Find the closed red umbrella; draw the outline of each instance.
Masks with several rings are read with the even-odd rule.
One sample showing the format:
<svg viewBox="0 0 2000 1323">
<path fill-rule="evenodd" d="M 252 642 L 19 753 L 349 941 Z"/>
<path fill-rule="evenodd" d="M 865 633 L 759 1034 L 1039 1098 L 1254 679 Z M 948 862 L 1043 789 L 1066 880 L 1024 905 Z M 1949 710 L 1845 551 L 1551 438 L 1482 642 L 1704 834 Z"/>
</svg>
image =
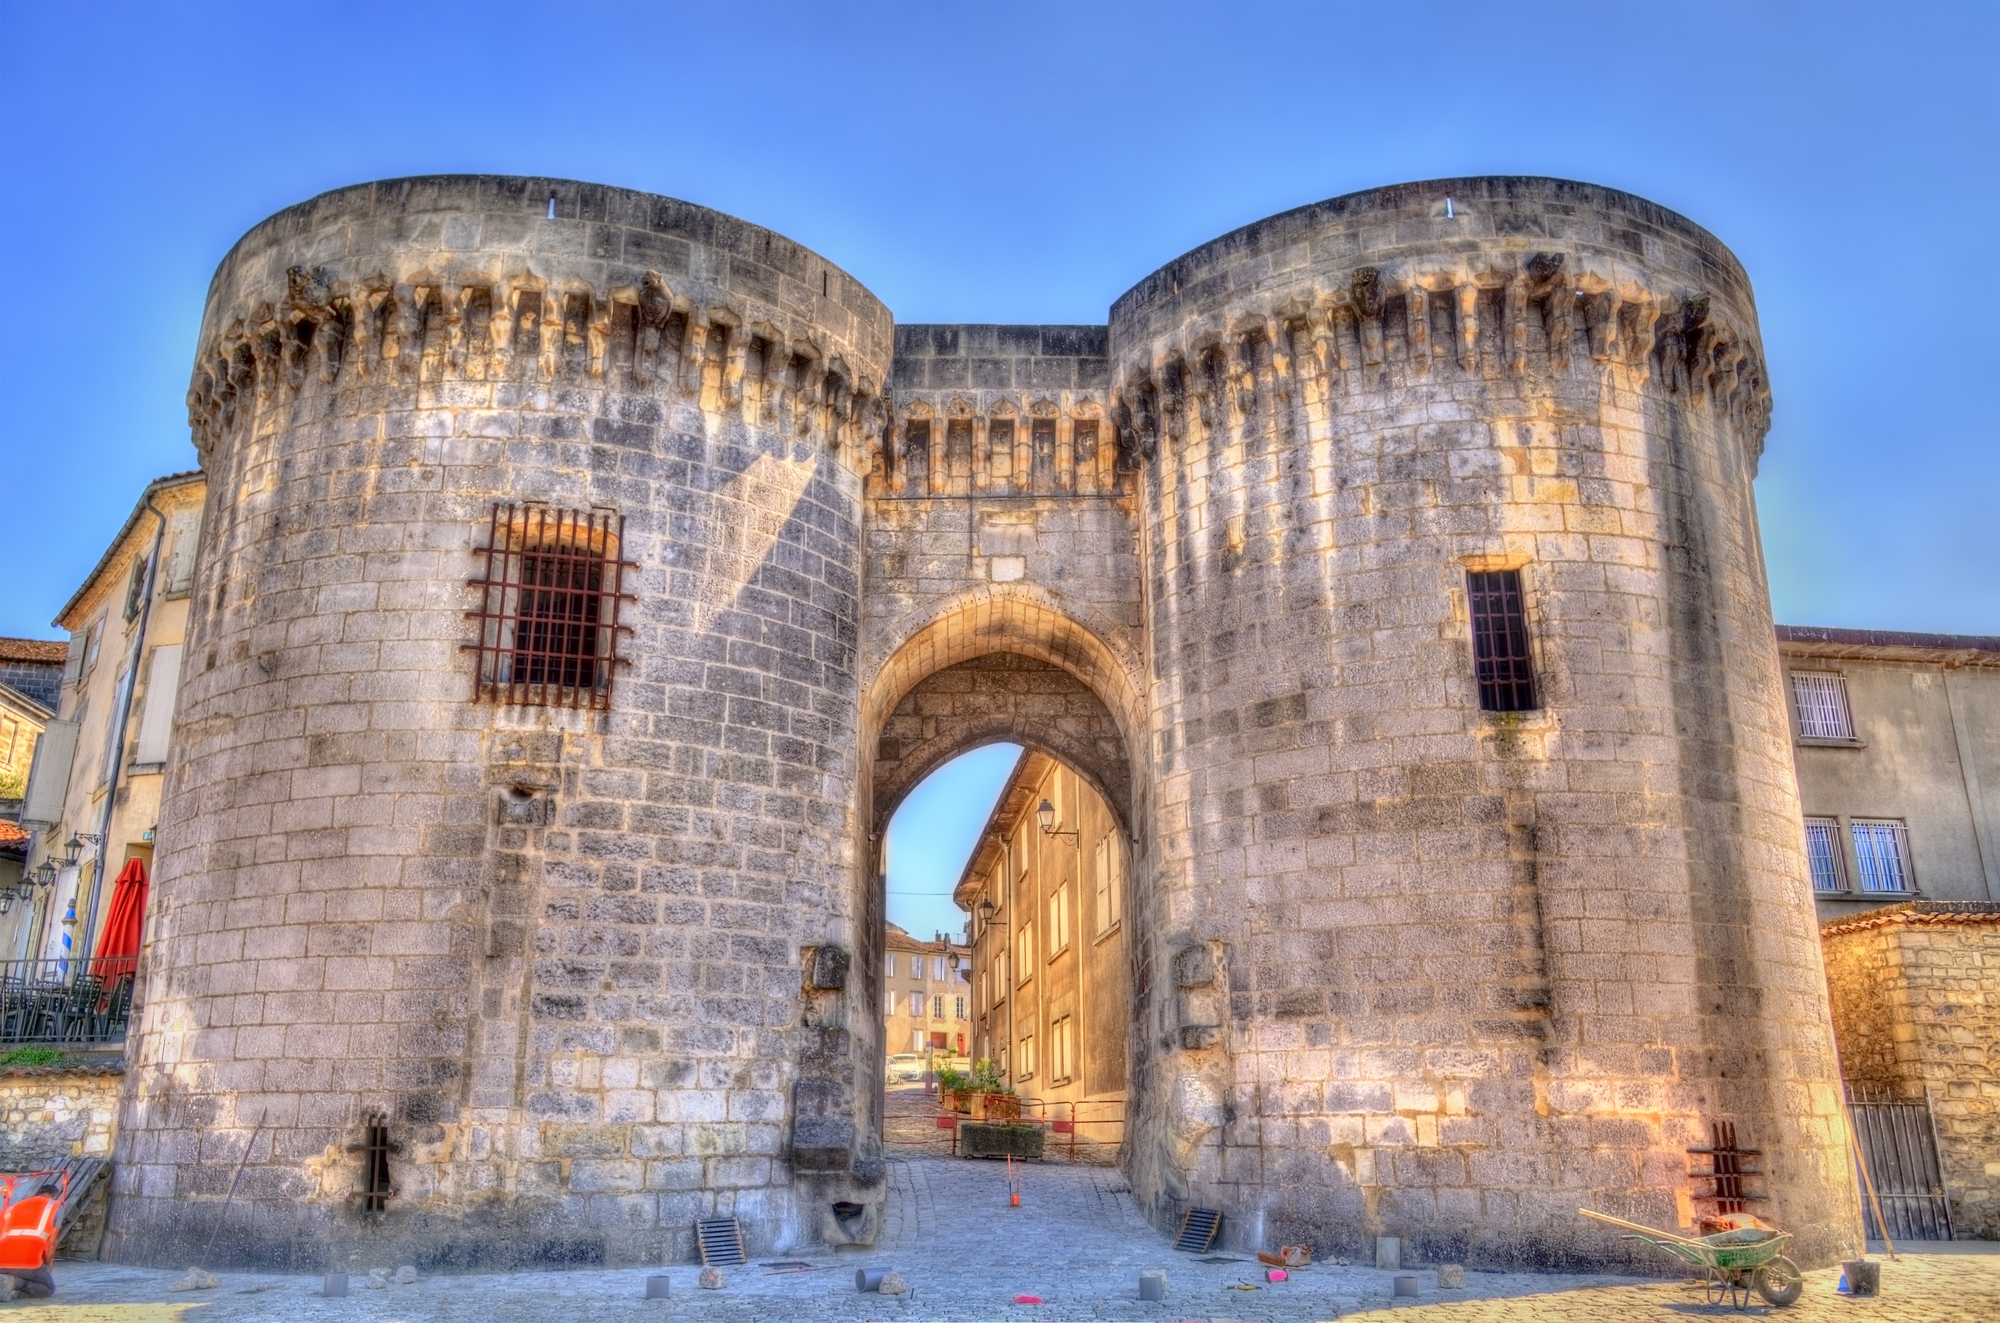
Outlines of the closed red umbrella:
<svg viewBox="0 0 2000 1323">
<path fill-rule="evenodd" d="M 129 859 L 114 884 L 114 891 L 98 955 L 99 972 L 107 982 L 136 972 L 148 886 L 148 879 L 143 861 L 136 857 Z"/>
</svg>

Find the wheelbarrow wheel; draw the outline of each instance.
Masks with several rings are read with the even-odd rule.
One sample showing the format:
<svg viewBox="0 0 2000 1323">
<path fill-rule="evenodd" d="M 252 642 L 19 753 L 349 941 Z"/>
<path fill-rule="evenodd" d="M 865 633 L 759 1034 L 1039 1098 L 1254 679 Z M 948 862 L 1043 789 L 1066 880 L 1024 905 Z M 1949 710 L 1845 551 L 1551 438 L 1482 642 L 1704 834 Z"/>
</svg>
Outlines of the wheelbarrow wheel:
<svg viewBox="0 0 2000 1323">
<path fill-rule="evenodd" d="M 1780 1307 L 1792 1305 L 1802 1294 L 1804 1285 L 1802 1273 L 1792 1261 L 1783 1256 L 1776 1256 L 1757 1269 L 1754 1280 L 1756 1291 L 1770 1305 Z"/>
</svg>

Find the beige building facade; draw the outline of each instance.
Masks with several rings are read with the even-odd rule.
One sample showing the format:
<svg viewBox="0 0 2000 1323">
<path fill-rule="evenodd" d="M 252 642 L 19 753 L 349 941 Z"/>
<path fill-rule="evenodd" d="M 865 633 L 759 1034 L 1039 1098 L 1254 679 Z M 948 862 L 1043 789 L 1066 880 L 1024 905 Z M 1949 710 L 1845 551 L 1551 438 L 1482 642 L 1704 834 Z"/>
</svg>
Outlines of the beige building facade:
<svg viewBox="0 0 2000 1323">
<path fill-rule="evenodd" d="M 109 909 L 111 884 L 129 859 L 141 859 L 151 875 L 165 770 L 171 745 L 206 487 L 201 472 L 163 476 L 146 487 L 126 522 L 54 623 L 69 633 L 56 711 L 41 739 L 22 812 L 22 825 L 34 833 L 26 871 L 35 877 L 44 863 L 54 866 L 50 881 L 0 919 L 0 954 L 9 959 L 51 959 L 94 951 Z"/>
<path fill-rule="evenodd" d="M 971 971 L 976 1057 L 995 1062 L 1002 1080 L 1024 1100 L 1024 1114 L 1051 1121 L 1075 1122 L 1079 1135 L 1116 1145 L 1123 1139 L 1132 992 L 1125 924 L 1128 843 L 1104 799 L 1077 772 L 1038 752 L 1027 752 L 1003 790 L 954 894 L 973 931 Z"/>
<path fill-rule="evenodd" d="M 882 961 L 884 1043 L 886 1056 L 915 1054 L 945 1065 L 968 1051 L 969 1007 L 968 990 L 969 950 L 941 934 L 925 942 L 892 923 L 885 926 Z"/>
<path fill-rule="evenodd" d="M 1822 919 L 1836 920 L 1863 909 L 1909 898 L 1967 902 L 2000 902 L 2000 637 L 1934 635 L 1880 631 L 1779 626 L 1778 638 L 1793 726 L 1796 768 L 1815 898 Z"/>
<path fill-rule="evenodd" d="M 1496 1264 L 1641 1262 L 1612 1234 L 1578 1224 L 1579 1204 L 1672 1226 L 1695 1193 L 1687 1156 L 1722 1121 L 1769 1156 L 1761 1203 L 1811 1265 L 1850 1249 L 1857 1220 L 1780 672 L 1751 492 L 1771 407 L 1749 277 L 1714 235 L 1640 198 L 1571 181 L 1484 177 L 1378 188 L 1271 217 L 1172 260 L 1117 300 L 1100 326 L 907 325 L 838 266 L 767 230 L 676 200 L 562 180 L 443 176 L 338 189 L 254 227 L 216 271 L 190 382 L 190 423 L 209 483 L 165 793 L 150 953 L 119 1136 L 109 1253 L 183 1263 L 219 1232 L 217 1260 L 319 1268 L 388 1246 L 423 1265 L 652 1261 L 688 1253 L 696 1217 L 736 1216 L 756 1252 L 840 1237 L 833 1204 L 880 1208 L 885 984 L 880 842 L 896 805 L 933 768 L 980 743 L 1015 741 L 1087 780 L 1126 843 L 1125 1166 L 1138 1204 L 1163 1227 L 1194 1206 L 1224 1211 L 1227 1243 L 1310 1240 L 1331 1253 L 1397 1234 L 1416 1256 Z M 208 1174 L 238 1157 L 261 1120 L 264 1135 L 226 1217 Z M 391 1186 L 368 1190 L 356 1151 L 393 1142 Z"/>
</svg>

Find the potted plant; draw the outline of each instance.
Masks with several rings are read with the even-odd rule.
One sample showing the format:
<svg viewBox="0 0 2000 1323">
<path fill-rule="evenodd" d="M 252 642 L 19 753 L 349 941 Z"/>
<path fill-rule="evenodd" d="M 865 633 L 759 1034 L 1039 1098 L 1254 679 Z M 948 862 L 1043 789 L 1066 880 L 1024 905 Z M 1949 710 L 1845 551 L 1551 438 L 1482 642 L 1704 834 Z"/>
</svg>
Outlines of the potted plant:
<svg viewBox="0 0 2000 1323">
<path fill-rule="evenodd" d="M 970 1097 L 972 1085 L 972 1076 L 948 1066 L 937 1071 L 937 1081 L 940 1089 L 942 1105 L 948 1110 L 963 1113 L 970 1111 Z"/>
</svg>

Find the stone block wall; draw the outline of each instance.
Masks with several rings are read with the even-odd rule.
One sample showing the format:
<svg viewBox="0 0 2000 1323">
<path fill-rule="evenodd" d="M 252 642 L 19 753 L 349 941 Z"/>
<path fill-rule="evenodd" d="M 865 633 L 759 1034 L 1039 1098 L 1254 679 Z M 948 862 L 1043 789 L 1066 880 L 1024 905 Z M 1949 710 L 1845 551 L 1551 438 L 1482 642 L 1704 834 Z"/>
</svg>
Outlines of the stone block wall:
<svg viewBox="0 0 2000 1323">
<path fill-rule="evenodd" d="M 53 1067 L 0 1067 L 0 1170 L 22 1172 L 37 1164 L 66 1157 L 111 1158 L 124 1077 L 123 1065 L 116 1062 Z"/>
<path fill-rule="evenodd" d="M 1929 1100 L 1954 1232 L 1959 1238 L 2000 1239 L 2000 904 L 1919 900 L 1827 921 L 1821 928 L 1834 1024 L 1847 1080 L 1914 1101 Z"/>
<path fill-rule="evenodd" d="M 564 181 L 454 177 L 362 185 L 301 204 L 252 230 L 222 264 L 211 291 L 189 406 L 211 491 L 189 638 L 109 1244 L 117 1257 L 178 1263 L 213 1231 L 226 1178 L 261 1113 L 268 1116 L 218 1248 L 218 1260 L 315 1270 L 388 1244 L 421 1266 L 644 1262 L 688 1254 L 697 1216 L 738 1215 L 756 1251 L 817 1236 L 819 1205 L 882 1198 L 873 1134 L 856 1121 L 851 1052 L 873 1061 L 874 1004 L 807 981 L 811 955 L 847 942 L 854 856 L 847 828 L 856 736 L 862 487 L 890 360 L 889 314 L 847 274 L 780 236 L 668 199 Z M 499 502 L 608 512 L 628 596 L 608 709 L 479 702 L 469 653 L 489 537 L 515 538 Z M 357 1146 L 374 1116 L 387 1118 L 395 1194 L 379 1214 L 364 1211 Z M 795 1130 L 810 1120 L 817 1175 L 794 1180 Z"/>
<path fill-rule="evenodd" d="M 1768 416 L 1755 310 L 1743 272 L 1715 238 L 1674 214 L 1611 190 L 1544 180 L 1486 179 L 1376 189 L 1262 221 L 1168 264 L 1118 300 L 1110 318 L 1114 413 L 1138 462 L 1157 857 L 1134 952 L 1152 1016 L 1135 1031 L 1133 1188 L 1164 1226 L 1187 1203 L 1222 1208 L 1246 1236 L 1354 1247 L 1377 1233 L 1403 1236 L 1420 1256 L 1551 1264 L 1628 1261 L 1614 1235 L 1578 1227 L 1579 1204 L 1670 1227 L 1691 1187 L 1686 1153 L 1720 1119 L 1769 1156 L 1769 1213 L 1797 1235 L 1802 1261 L 1821 1262 L 1850 1242 L 1854 1214 L 1775 651 L 1750 487 Z M 1468 571 L 1519 572 L 1541 697 L 1531 712 L 1481 711 L 1468 618 Z M 1179 1040 L 1168 965 L 1197 952 L 1228 996 L 1225 1033 Z"/>
</svg>

